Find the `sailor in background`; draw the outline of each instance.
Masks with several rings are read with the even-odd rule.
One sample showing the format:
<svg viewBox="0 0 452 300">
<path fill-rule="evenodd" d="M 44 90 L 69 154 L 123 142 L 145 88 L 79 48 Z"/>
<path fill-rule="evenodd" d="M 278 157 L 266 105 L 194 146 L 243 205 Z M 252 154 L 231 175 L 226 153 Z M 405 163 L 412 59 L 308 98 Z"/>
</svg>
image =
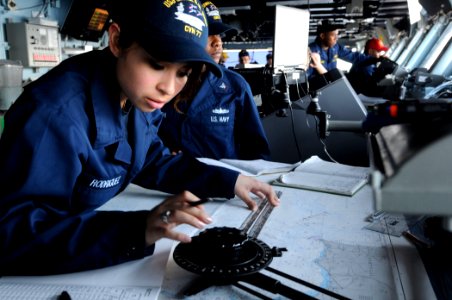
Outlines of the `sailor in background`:
<svg viewBox="0 0 452 300">
<path fill-rule="evenodd" d="M 329 71 L 337 68 L 337 59 L 339 58 L 352 63 L 357 63 L 370 60 L 376 63 L 376 59 L 370 56 L 357 52 L 353 52 L 349 49 L 338 43 L 339 31 L 340 26 L 336 24 L 331 23 L 327 20 L 323 20 L 321 24 L 317 28 L 317 36 L 314 42 L 310 43 L 309 45 L 312 61 L 307 73 L 309 79 L 318 75 L 322 75 Z"/>
<path fill-rule="evenodd" d="M 216 77 L 210 70 L 206 69 L 202 76 L 202 81 L 199 85 L 199 90 L 194 98 L 175 99 L 161 110 L 166 113 L 159 130 L 159 134 L 166 146 L 170 148 L 172 152 L 176 153 L 180 151 L 197 157 L 240 159 L 248 160 L 253 159 L 269 159 L 270 153 L 269 146 L 249 84 L 241 75 L 229 69 L 223 68 L 223 78 Z M 219 11 L 211 1 L 205 1 L 202 5 L 206 12 L 209 28 L 209 35 L 206 50 L 218 64 L 223 51 L 221 35 L 227 31 L 236 29 L 222 22 Z"/>
<path fill-rule="evenodd" d="M 376 61 L 365 61 L 363 62 L 358 62 L 353 64 L 352 67 L 347 75 L 349 81 L 356 92 L 369 96 L 378 97 L 382 95 L 383 88 L 378 86 L 378 83 L 388 74 L 383 74 L 378 70 Z M 369 55 L 380 61 L 386 59 L 385 55 L 389 48 L 379 39 L 374 37 L 367 41 L 364 48 L 364 54 Z"/>
<path fill-rule="evenodd" d="M 223 66 L 226 66 L 226 63 L 229 58 L 229 57 L 228 53 L 223 51 L 220 59 L 219 64 Z"/>
</svg>

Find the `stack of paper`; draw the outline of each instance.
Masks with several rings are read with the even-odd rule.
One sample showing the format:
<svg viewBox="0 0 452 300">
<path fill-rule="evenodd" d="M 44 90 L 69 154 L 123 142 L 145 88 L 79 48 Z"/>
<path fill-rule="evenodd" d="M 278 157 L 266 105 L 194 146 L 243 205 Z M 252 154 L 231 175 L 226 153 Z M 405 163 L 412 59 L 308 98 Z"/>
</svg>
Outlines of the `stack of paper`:
<svg viewBox="0 0 452 300">
<path fill-rule="evenodd" d="M 225 159 L 217 160 L 209 158 L 198 158 L 198 160 L 209 165 L 213 165 L 223 167 L 240 172 L 241 174 L 249 176 L 258 176 L 266 174 L 270 174 L 279 173 L 289 172 L 293 170 L 300 165 L 300 162 L 293 164 L 282 163 L 278 162 L 274 162 L 261 159 L 251 160 Z"/>
<path fill-rule="evenodd" d="M 292 171 L 286 174 L 282 175 L 276 181 L 272 182 L 277 185 L 299 188 L 344 195 L 351 196 L 356 193 L 359 189 L 367 183 L 370 170 L 371 168 L 346 165 L 322 160 L 317 156 L 313 156 L 305 161 Z"/>
</svg>

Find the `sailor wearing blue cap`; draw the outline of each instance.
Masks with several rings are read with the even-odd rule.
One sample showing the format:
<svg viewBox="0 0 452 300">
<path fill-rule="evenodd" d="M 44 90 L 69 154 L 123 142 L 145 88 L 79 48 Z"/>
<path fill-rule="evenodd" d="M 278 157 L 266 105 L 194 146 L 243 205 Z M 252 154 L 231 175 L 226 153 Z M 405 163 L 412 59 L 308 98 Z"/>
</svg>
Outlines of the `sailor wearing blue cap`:
<svg viewBox="0 0 452 300">
<path fill-rule="evenodd" d="M 351 63 L 362 63 L 369 62 L 370 65 L 374 60 L 372 57 L 358 52 L 354 52 L 342 45 L 338 43 L 339 33 L 339 29 L 343 26 L 324 19 L 317 28 L 317 35 L 315 40 L 309 44 L 309 48 L 312 60 L 307 72 L 309 79 L 311 79 L 316 76 L 325 74 L 327 72 L 337 68 L 337 63 L 338 59 L 341 59 Z"/>
<path fill-rule="evenodd" d="M 212 221 L 202 207 L 189 204 L 201 197 L 214 196 L 232 198 L 236 193 L 251 209 L 257 206 L 250 196 L 250 192 L 266 197 L 277 206 L 278 200 L 270 185 L 225 169 L 204 165 L 188 155 L 172 156 L 156 135 L 161 119 L 160 108 L 177 95 L 184 97 L 190 93 L 190 87 L 204 64 L 217 76 L 221 76 L 221 70 L 205 51 L 208 33 L 206 18 L 201 6 L 196 0 L 161 1 L 115 0 L 109 10 L 113 22 L 108 29 L 109 45 L 106 49 L 93 51 L 67 59 L 34 82 L 26 86 L 24 92 L 5 115 L 5 128 L 0 141 L 0 264 L 0 275 L 23 275 L 65 273 L 104 267 L 140 258 L 153 253 L 155 241 L 164 237 L 188 243 L 191 237 L 174 230 L 175 225 L 186 223 L 199 228 Z M 95 210 L 126 188 L 131 182 L 146 188 L 153 188 L 176 194 L 149 211 L 121 212 Z"/>
<path fill-rule="evenodd" d="M 164 116 L 159 130 L 159 134 L 165 144 L 175 153 L 182 151 L 198 157 L 207 157 L 215 159 L 227 158 L 232 159 L 269 159 L 270 152 L 268 143 L 250 87 L 243 77 L 236 72 L 223 68 L 223 78 L 218 78 L 213 73 L 208 71 L 203 74 L 203 80 L 195 97 L 191 99 L 187 98 L 176 99 L 162 109 Z M 221 35 L 234 28 L 222 22 L 218 8 L 210 1 L 204 1 L 202 5 L 206 13 L 209 29 L 209 37 L 206 50 L 218 64 L 223 51 Z"/>
</svg>

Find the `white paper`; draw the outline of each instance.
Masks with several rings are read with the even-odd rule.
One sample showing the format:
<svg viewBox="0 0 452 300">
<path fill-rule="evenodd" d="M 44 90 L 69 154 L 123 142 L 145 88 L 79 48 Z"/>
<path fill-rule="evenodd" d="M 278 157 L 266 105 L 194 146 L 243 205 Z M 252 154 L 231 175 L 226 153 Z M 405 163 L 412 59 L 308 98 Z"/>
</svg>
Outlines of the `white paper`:
<svg viewBox="0 0 452 300">
<path fill-rule="evenodd" d="M 297 172 L 290 172 L 292 173 L 285 174 L 280 177 L 278 181 L 282 184 L 292 187 L 339 194 L 350 196 L 354 194 L 359 189 L 368 182 L 362 178 L 331 175 L 313 173 Z"/>
<path fill-rule="evenodd" d="M 280 178 L 273 182 L 275 185 L 279 185 L 305 189 L 351 196 L 363 186 L 367 183 L 370 170 L 370 168 L 353 166 L 325 161 L 316 156 L 313 156 L 301 164 L 292 172 L 280 176 Z"/>
<path fill-rule="evenodd" d="M 208 158 L 198 158 L 198 160 L 206 164 L 224 167 L 233 170 L 237 171 L 244 175 L 251 176 L 258 176 L 266 174 L 270 174 L 288 172 L 294 170 L 300 163 L 291 164 L 278 162 L 269 161 L 261 159 L 251 160 L 227 159 L 216 160 Z"/>
<path fill-rule="evenodd" d="M 65 291 L 70 295 L 71 299 L 83 300 L 102 299 L 126 300 L 130 299 L 139 300 L 157 299 L 160 288 L 130 287 L 122 287 L 118 286 L 112 287 L 99 287 L 86 285 L 48 284 L 16 283 L 18 282 L 0 282 L 0 299 L 4 300 L 15 299 L 28 299 L 41 300 L 57 299 L 60 294 Z"/>
</svg>

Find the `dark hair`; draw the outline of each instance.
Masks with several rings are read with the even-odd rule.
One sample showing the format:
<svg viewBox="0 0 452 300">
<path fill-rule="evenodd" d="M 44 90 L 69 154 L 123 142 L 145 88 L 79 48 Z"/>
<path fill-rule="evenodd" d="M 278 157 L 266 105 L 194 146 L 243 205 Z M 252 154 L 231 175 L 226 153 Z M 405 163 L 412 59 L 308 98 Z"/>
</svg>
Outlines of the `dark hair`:
<svg viewBox="0 0 452 300">
<path fill-rule="evenodd" d="M 368 55 L 369 53 L 369 47 L 371 39 L 370 39 L 366 41 L 364 49 L 364 54 Z"/>
<path fill-rule="evenodd" d="M 185 102 L 191 101 L 195 96 L 202 82 L 202 78 L 205 70 L 205 65 L 201 63 L 197 63 L 193 65 L 192 71 L 190 75 L 186 84 L 182 90 L 173 100 L 173 105 L 176 111 L 180 113 L 185 113 L 180 109 L 179 105 Z"/>
<path fill-rule="evenodd" d="M 330 22 L 329 20 L 322 20 L 321 25 L 320 23 L 317 27 L 317 36 L 320 36 L 321 33 L 324 33 L 334 31 L 334 30 L 343 28 L 344 27 L 334 22 Z"/>
<path fill-rule="evenodd" d="M 243 49 L 239 52 L 238 56 L 239 54 L 239 57 L 249 56 L 249 52 L 245 49 Z"/>
<path fill-rule="evenodd" d="M 136 39 L 133 34 L 134 33 L 131 33 L 127 30 L 123 30 L 120 26 L 121 30 L 119 35 L 119 39 L 118 41 L 119 45 L 122 49 L 126 49 L 130 47 L 135 42 L 137 42 L 138 43 Z"/>
</svg>

